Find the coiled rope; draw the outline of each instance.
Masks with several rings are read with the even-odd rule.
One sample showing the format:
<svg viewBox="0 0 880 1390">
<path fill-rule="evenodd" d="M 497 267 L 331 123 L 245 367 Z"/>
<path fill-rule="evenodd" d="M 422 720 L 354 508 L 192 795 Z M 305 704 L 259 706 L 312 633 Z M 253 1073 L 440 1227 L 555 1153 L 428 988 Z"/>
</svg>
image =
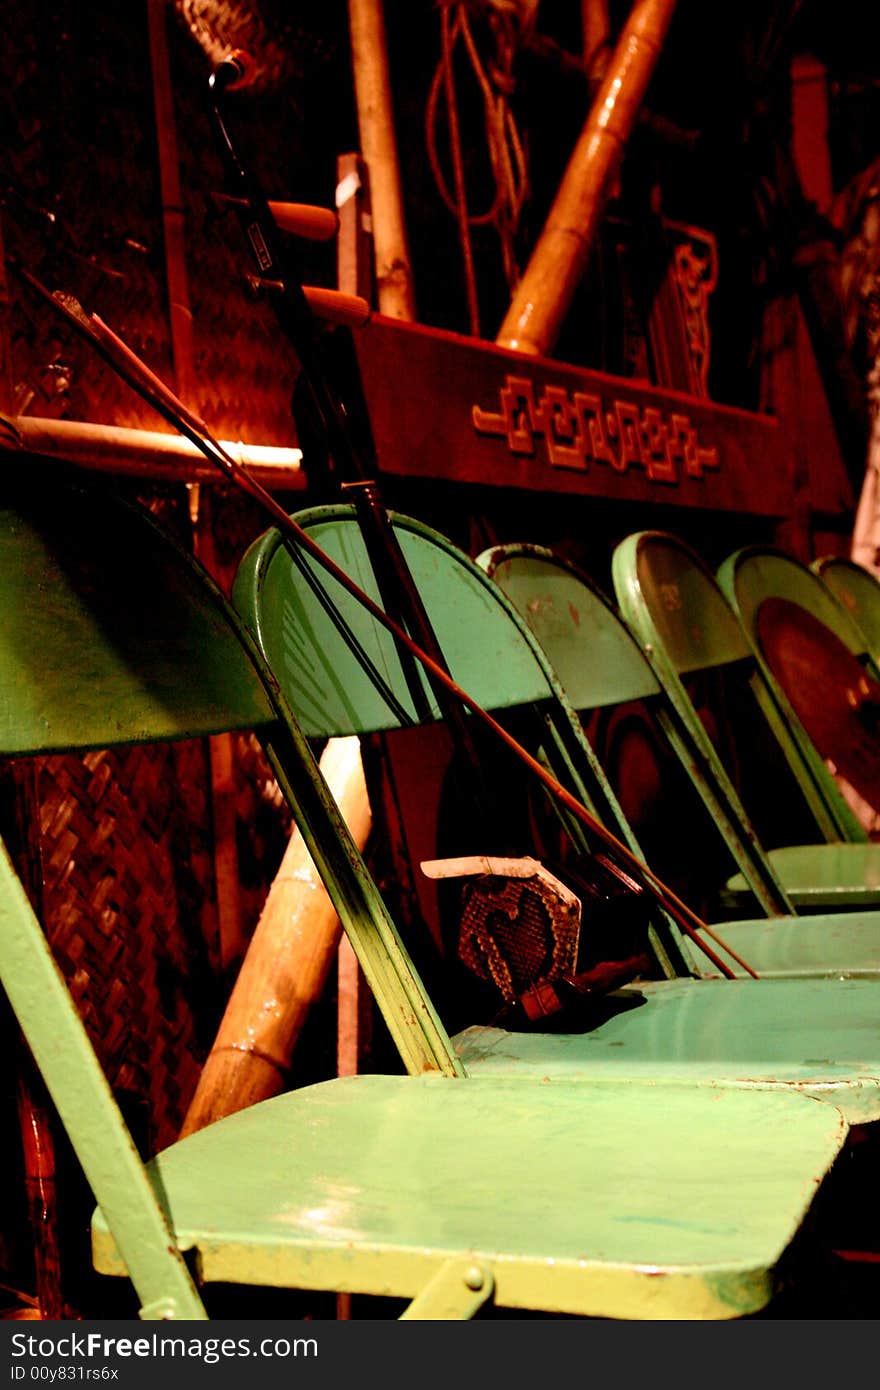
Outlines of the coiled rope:
<svg viewBox="0 0 880 1390">
<path fill-rule="evenodd" d="M 517 52 L 534 27 L 538 0 L 441 0 L 441 56 L 432 79 L 426 109 L 426 143 L 429 162 L 440 197 L 456 219 L 463 258 L 470 330 L 473 336 L 480 336 L 480 319 L 471 234 L 472 226 L 493 224 L 500 240 L 503 269 L 511 292 L 520 279 L 514 244 L 522 210 L 529 193 L 527 159 L 511 106 L 515 85 L 513 70 Z M 495 191 L 488 209 L 475 215 L 469 212 L 455 71 L 456 50 L 460 45 L 482 96 L 485 126 L 485 142 Z M 439 106 L 441 89 L 445 103 L 452 174 L 452 189 L 443 170 L 438 147 Z M 493 42 L 493 54 L 483 61 L 473 34 L 472 16 L 485 21 Z"/>
</svg>

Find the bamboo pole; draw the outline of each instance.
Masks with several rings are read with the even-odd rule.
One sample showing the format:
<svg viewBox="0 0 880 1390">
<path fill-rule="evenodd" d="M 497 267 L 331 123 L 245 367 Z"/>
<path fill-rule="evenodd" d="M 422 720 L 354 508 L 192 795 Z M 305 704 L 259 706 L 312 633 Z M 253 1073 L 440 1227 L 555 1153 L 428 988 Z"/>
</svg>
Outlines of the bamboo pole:
<svg viewBox="0 0 880 1390">
<path fill-rule="evenodd" d="M 340 923 L 298 830 L 294 832 L 268 896 L 215 1040 L 184 1122 L 182 1138 L 224 1116 L 279 1093 L 284 1088 L 293 1050 L 313 1002 L 320 996 L 341 937 Z M 372 825 L 357 736 L 330 740 L 320 765 L 357 846 L 363 849 Z"/>
<path fill-rule="evenodd" d="M 178 435 L 88 422 L 24 416 L 0 416 L 0 449 L 23 450 L 51 457 L 59 457 L 86 468 L 123 475 L 204 484 L 222 483 L 222 477 L 192 442 Z M 302 490 L 307 485 L 300 450 L 225 441 L 223 447 L 266 486 L 276 491 Z"/>
<path fill-rule="evenodd" d="M 349 23 L 361 152 L 368 167 L 373 218 L 378 305 L 382 314 L 410 321 L 415 319 L 413 280 L 404 219 L 401 183 L 394 125 L 382 0 L 349 0 Z"/>
<path fill-rule="evenodd" d="M 581 0 L 584 68 L 589 79 L 598 81 L 604 76 L 610 51 L 610 21 L 608 9 L 608 0 Z"/>
<path fill-rule="evenodd" d="M 591 250 L 628 139 L 659 56 L 675 7 L 675 0 L 637 0 L 615 49 L 587 120 L 580 135 L 544 227 L 497 336 L 498 345 L 537 355 L 551 351 Z"/>
</svg>

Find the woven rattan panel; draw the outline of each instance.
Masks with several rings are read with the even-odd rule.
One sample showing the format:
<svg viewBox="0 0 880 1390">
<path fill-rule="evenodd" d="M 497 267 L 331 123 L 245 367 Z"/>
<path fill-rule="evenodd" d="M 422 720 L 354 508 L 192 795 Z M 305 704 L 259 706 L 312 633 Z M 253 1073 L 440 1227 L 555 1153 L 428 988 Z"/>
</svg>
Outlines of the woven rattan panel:
<svg viewBox="0 0 880 1390">
<path fill-rule="evenodd" d="M 51 9 L 19 6 L 4 64 L 11 138 L 5 143 L 10 189 L 4 213 L 6 247 L 51 288 L 66 288 L 116 326 L 164 377 L 170 370 L 170 346 L 164 306 L 166 300 L 161 242 L 161 206 L 152 130 L 145 6 L 77 5 L 64 1 Z M 156 428 L 156 417 L 13 276 L 11 328 L 15 407 L 17 412 Z"/>
<path fill-rule="evenodd" d="M 202 740 L 183 743 L 39 758 L 37 784 L 45 925 L 54 951 L 115 1091 L 130 1104 L 130 1117 L 152 1149 L 175 1139 L 212 1040 L 227 993 L 218 962 L 212 814 L 207 750 Z M 248 935 L 254 926 L 283 847 L 287 821 L 276 784 L 252 735 L 235 735 L 236 803 L 243 928 Z"/>
<path fill-rule="evenodd" d="M 2 227 L 6 249 L 50 288 L 67 290 L 99 315 L 166 381 L 174 383 L 153 91 L 145 5 L 120 5 L 112 0 L 61 0 L 51 7 L 16 6 L 0 60 L 0 127 L 5 128 Z M 237 32 L 257 46 L 261 79 L 236 112 L 243 148 L 270 196 L 333 205 L 336 151 L 352 146 L 353 133 L 338 131 L 338 84 L 326 81 L 336 54 L 320 37 L 321 7 L 313 4 L 315 35 L 286 6 L 243 26 L 237 6 L 188 6 L 194 27 L 168 7 L 167 31 L 183 204 L 187 278 L 193 321 L 194 405 L 220 437 L 281 445 L 294 444 L 289 405 L 296 361 L 275 323 L 270 304 L 254 298 L 246 277 L 254 268 L 235 214 L 214 197 L 225 185 L 209 111 L 207 80 L 211 66 Z M 19 413 L 162 430 L 167 427 L 18 277 L 10 275 L 12 408 Z M 303 278 L 312 283 L 334 283 L 335 248 L 302 246 Z M 304 130 L 304 92 L 309 96 L 310 130 Z M 314 130 L 323 136 L 316 152 Z"/>
<path fill-rule="evenodd" d="M 44 919 L 53 948 L 115 1090 L 132 1101 L 134 1123 L 145 1126 L 144 1138 L 159 1147 L 175 1137 L 196 1081 L 218 1007 L 216 968 L 212 958 L 216 931 L 206 750 L 200 741 L 39 759 L 37 785 L 44 884 Z"/>
</svg>

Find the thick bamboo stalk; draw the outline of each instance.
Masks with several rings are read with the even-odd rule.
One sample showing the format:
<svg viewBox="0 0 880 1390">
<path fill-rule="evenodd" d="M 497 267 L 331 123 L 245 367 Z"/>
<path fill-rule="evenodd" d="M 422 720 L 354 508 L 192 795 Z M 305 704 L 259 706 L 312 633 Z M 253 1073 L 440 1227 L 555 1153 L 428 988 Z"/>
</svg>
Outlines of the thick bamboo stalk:
<svg viewBox="0 0 880 1390">
<path fill-rule="evenodd" d="M 220 1118 L 282 1091 L 293 1050 L 312 1004 L 320 995 L 341 937 L 340 923 L 300 835 L 295 830 L 271 888 L 213 1046 L 185 1120 L 182 1135 L 190 1134 Z M 371 820 L 357 737 L 330 740 L 321 761 L 322 770 L 357 845 L 363 847 L 370 832 Z"/>
<path fill-rule="evenodd" d="M 537 355 L 551 351 L 591 251 L 616 173 L 662 47 L 675 7 L 675 0 L 637 0 L 615 49 L 587 120 L 580 135 L 544 227 L 496 339 L 501 346 Z"/>
<path fill-rule="evenodd" d="M 582 16 L 583 48 L 585 70 L 589 79 L 598 80 L 604 75 L 610 51 L 610 22 L 608 8 L 608 0 L 581 0 Z"/>
<path fill-rule="evenodd" d="M 382 0 L 349 0 L 349 20 L 355 90 L 361 150 L 369 172 L 379 310 L 388 316 L 411 321 L 415 319 L 415 308 L 412 271 L 405 227 L 397 145 L 395 136 Z"/>
<path fill-rule="evenodd" d="M 350 942 L 343 936 L 339 941 L 337 967 L 337 1075 L 342 1076 L 356 1075 L 360 1068 L 362 1047 L 361 1022 L 363 991 L 366 987 L 362 971 Z"/>
<path fill-rule="evenodd" d="M 178 435 L 77 421 L 57 420 L 26 416 L 0 417 L 0 449 L 23 450 L 52 457 L 61 457 L 86 468 L 120 474 L 168 480 L 215 484 L 223 481 L 217 470 L 191 442 Z M 300 449 L 226 442 L 222 446 L 268 488 L 279 491 L 298 490 L 306 487 Z"/>
</svg>

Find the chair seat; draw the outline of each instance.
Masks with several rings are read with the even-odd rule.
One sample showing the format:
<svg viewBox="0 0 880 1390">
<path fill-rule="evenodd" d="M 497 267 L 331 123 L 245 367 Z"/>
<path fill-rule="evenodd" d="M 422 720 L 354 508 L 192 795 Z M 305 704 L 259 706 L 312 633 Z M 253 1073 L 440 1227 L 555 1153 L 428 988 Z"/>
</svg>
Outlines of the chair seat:
<svg viewBox="0 0 880 1390">
<path fill-rule="evenodd" d="M 469 1073 L 519 1075 L 556 1079 L 576 1077 L 684 1081 L 791 1090 L 834 1102 L 852 1124 L 880 1120 L 880 986 L 875 980 L 747 979 L 674 980 L 630 986 L 618 993 L 624 1000 L 640 994 L 645 1003 L 616 1014 L 586 1034 L 514 1033 L 476 1026 L 459 1034 L 453 1041 Z"/>
<path fill-rule="evenodd" d="M 203 1279 L 414 1298 L 452 1260 L 488 1268 L 495 1281 L 495 1301 L 501 1306 L 625 1318 L 723 1318 L 756 1312 L 773 1292 L 773 1272 L 843 1142 L 847 1127 L 838 1109 L 792 1094 L 671 1085 L 586 1083 L 565 1077 L 551 1087 L 519 1079 L 364 1076 L 316 1084 L 226 1118 L 164 1151 L 150 1166 L 155 1185 L 164 1192 L 181 1249 L 196 1249 Z M 96 1266 L 104 1273 L 124 1273 L 99 1212 L 92 1226 Z"/>
<path fill-rule="evenodd" d="M 839 907 L 880 905 L 880 843 L 844 843 L 835 843 L 788 846 L 769 851 L 769 858 L 793 906 L 802 912 L 833 910 Z M 726 883 L 726 898 L 734 905 L 749 898 L 750 892 L 743 876 L 737 873 Z"/>
<path fill-rule="evenodd" d="M 764 918 L 720 923 L 715 928 L 722 939 L 762 977 L 880 978 L 880 916 L 875 912 L 853 911 L 771 919 Z M 739 975 L 746 973 L 716 942 L 709 939 L 708 945 Z M 708 961 L 704 974 L 717 973 Z"/>
</svg>

